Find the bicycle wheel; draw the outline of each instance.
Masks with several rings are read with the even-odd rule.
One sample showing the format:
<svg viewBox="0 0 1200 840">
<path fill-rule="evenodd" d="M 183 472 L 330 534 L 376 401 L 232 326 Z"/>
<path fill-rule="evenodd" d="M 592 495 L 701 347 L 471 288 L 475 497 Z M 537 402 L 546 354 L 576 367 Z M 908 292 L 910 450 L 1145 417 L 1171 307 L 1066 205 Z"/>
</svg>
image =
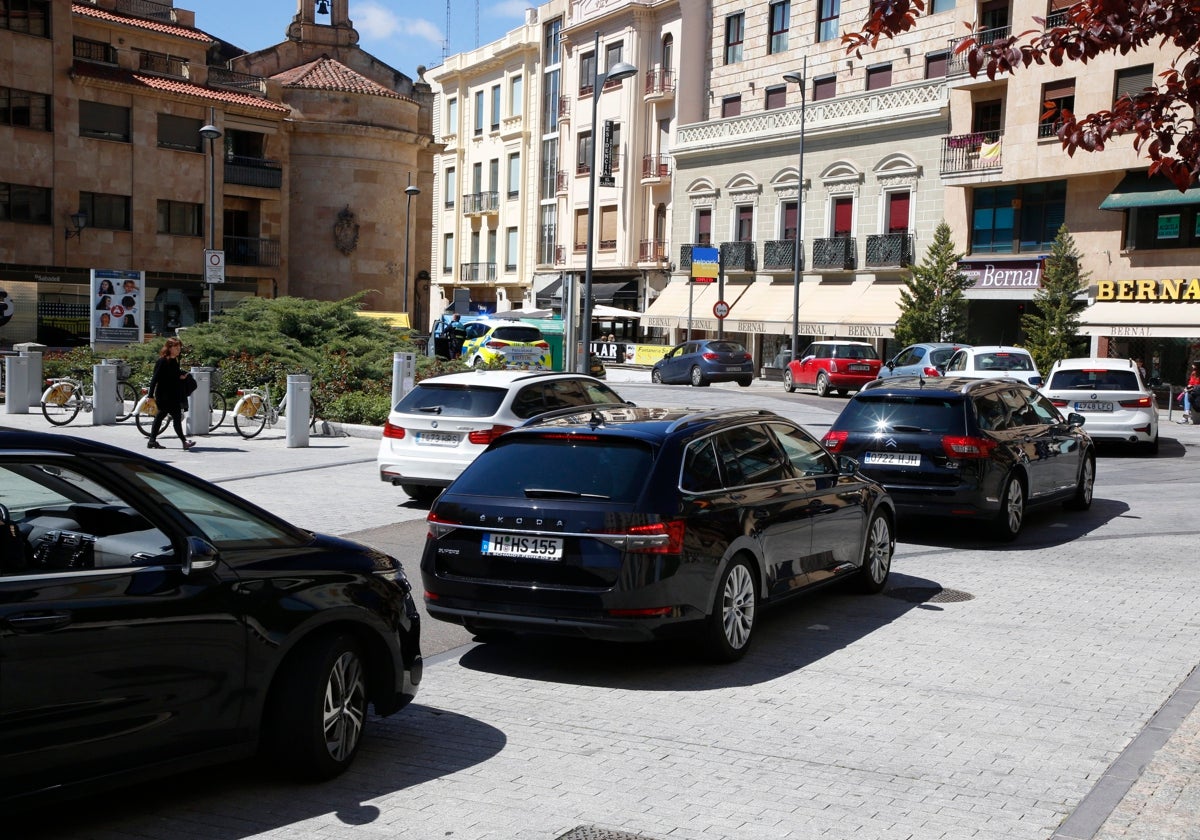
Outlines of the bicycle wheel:
<svg viewBox="0 0 1200 840">
<path fill-rule="evenodd" d="M 221 426 L 225 419 L 227 412 L 227 402 L 225 396 L 219 393 L 212 393 L 210 396 L 211 404 L 210 402 L 211 411 L 209 432 L 212 432 Z"/>
<path fill-rule="evenodd" d="M 127 381 L 122 380 L 117 383 L 117 393 L 119 404 L 117 416 L 116 418 L 118 422 L 129 419 L 132 415 L 139 399 L 137 390 Z"/>
<path fill-rule="evenodd" d="M 137 428 L 144 436 L 149 437 L 151 432 L 154 418 L 157 413 L 157 408 L 156 401 L 152 398 L 148 396 L 143 396 L 134 409 L 133 414 Z"/>
<path fill-rule="evenodd" d="M 250 439 L 262 432 L 267 420 L 267 410 L 262 397 L 256 394 L 246 394 L 235 404 L 233 422 L 236 431 L 245 438 Z"/>
<path fill-rule="evenodd" d="M 52 425 L 61 426 L 68 424 L 79 414 L 81 402 L 76 385 L 70 382 L 59 382 L 49 386 L 42 395 L 40 403 L 43 415 Z"/>
</svg>

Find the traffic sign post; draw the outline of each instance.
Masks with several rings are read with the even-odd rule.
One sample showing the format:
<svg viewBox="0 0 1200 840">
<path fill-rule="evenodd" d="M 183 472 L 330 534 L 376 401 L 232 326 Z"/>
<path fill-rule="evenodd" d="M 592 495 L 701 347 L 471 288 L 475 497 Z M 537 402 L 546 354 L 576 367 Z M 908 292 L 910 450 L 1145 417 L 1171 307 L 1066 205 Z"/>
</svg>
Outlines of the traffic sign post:
<svg viewBox="0 0 1200 840">
<path fill-rule="evenodd" d="M 225 254 L 223 250 L 208 250 L 207 248 L 204 252 L 204 270 L 205 282 L 209 284 L 220 284 L 225 282 Z"/>
<path fill-rule="evenodd" d="M 725 300 L 718 300 L 713 306 L 713 314 L 718 319 L 723 319 L 727 317 L 730 311 L 730 306 Z"/>
</svg>

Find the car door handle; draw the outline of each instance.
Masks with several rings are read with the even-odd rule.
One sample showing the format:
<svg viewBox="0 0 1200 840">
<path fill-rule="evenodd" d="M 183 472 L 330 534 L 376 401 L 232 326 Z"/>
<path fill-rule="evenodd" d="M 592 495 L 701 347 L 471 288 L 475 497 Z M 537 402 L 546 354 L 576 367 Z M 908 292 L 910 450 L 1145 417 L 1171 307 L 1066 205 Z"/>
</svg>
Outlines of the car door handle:
<svg viewBox="0 0 1200 840">
<path fill-rule="evenodd" d="M 67 612 L 47 612 L 43 613 L 28 613 L 9 616 L 6 621 L 15 629 L 21 631 L 42 631 L 56 629 L 63 627 L 71 623 L 71 614 Z"/>
</svg>

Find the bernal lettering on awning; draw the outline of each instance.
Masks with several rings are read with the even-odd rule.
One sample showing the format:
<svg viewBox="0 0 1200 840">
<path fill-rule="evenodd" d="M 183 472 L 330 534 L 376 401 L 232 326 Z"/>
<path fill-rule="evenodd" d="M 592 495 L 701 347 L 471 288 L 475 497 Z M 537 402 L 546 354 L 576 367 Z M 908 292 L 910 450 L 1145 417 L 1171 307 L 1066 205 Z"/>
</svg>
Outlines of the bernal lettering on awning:
<svg viewBox="0 0 1200 840">
<path fill-rule="evenodd" d="M 1096 285 L 1095 301 L 1169 302 L 1188 301 L 1200 301 L 1200 279 L 1180 280 L 1145 280 L 1099 281 Z"/>
</svg>

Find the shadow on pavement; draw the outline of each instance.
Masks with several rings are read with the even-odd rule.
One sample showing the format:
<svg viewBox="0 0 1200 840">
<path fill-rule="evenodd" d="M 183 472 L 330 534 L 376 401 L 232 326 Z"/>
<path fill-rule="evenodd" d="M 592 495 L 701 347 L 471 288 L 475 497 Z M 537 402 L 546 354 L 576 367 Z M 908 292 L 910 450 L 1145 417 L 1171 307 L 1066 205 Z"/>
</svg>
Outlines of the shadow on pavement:
<svg viewBox="0 0 1200 840">
<path fill-rule="evenodd" d="M 1128 504 L 1122 501 L 1095 497 L 1088 511 L 1066 511 L 1059 502 L 1027 510 L 1024 524 L 1018 537 L 1011 543 L 989 538 L 987 532 L 991 524 L 980 520 L 908 517 L 899 519 L 897 526 L 897 541 L 904 544 L 989 551 L 1000 553 L 1035 550 L 1064 545 L 1089 534 L 1111 521 L 1127 514 L 1130 509 Z"/>
<path fill-rule="evenodd" d="M 494 757 L 508 742 L 501 730 L 464 716 L 415 703 L 393 717 L 369 719 L 367 738 L 349 771 L 325 784 L 293 783 L 259 761 L 248 761 L 158 778 L 153 781 L 73 801 L 66 807 L 43 807 L 5 817 L 5 836 L 15 838 L 53 837 L 57 840 L 82 840 L 116 835 L 134 837 L 204 837 L 213 840 L 236 840 L 328 814 L 342 826 L 372 825 L 382 816 L 379 808 L 367 801 L 460 771 Z"/>
<path fill-rule="evenodd" d="M 572 638 L 518 634 L 475 646 L 459 659 L 463 668 L 545 682 L 650 691 L 708 691 L 766 683 L 806 667 L 891 623 L 918 606 L 911 598 L 887 597 L 892 590 L 940 592 L 941 586 L 925 579 L 892 573 L 886 592 L 875 597 L 849 593 L 842 585 L 763 611 L 750 652 L 737 663 L 715 664 L 702 660 L 694 640 L 682 640 L 624 644 Z"/>
</svg>

